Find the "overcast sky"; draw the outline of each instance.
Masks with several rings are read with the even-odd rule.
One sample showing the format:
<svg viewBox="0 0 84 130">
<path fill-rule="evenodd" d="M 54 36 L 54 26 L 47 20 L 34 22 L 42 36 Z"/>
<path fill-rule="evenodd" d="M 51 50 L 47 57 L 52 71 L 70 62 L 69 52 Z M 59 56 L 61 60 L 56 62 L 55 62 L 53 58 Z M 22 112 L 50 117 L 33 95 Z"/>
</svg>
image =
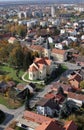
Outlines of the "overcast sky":
<svg viewBox="0 0 84 130">
<path fill-rule="evenodd" d="M 20 1 L 20 0 L 0 0 L 0 2 L 4 2 L 4 1 L 11 1 L 12 2 L 12 1 Z M 42 1 L 42 0 L 21 0 L 21 1 Z M 80 2 L 84 2 L 84 0 L 76 0 Z M 59 1 L 59 2 L 62 1 L 62 0 L 56 0 Z M 66 1 L 67 2 L 68 0 L 63 0 L 63 1 Z M 48 1 L 51 1 L 51 0 L 48 0 Z M 69 0 L 69 1 L 71 1 Z M 46 0 L 45 0 L 46 1 Z M 55 1 L 55 0 L 54 0 Z M 73 1 L 73 0 L 72 0 Z"/>
</svg>

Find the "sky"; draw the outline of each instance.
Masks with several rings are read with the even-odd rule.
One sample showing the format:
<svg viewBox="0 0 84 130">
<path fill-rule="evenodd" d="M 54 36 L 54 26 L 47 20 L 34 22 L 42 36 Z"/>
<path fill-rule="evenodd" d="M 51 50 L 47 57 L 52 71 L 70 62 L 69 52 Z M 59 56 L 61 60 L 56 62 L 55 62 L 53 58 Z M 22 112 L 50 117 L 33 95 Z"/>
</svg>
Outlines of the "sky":
<svg viewBox="0 0 84 130">
<path fill-rule="evenodd" d="M 11 2 L 16 1 L 17 2 L 17 1 L 20 1 L 20 0 L 0 0 L 0 2 L 11 1 Z M 23 1 L 42 1 L 42 0 L 23 0 Z M 76 0 L 80 2 L 84 2 L 84 0 Z M 63 1 L 66 1 L 66 2 L 71 0 L 63 0 Z M 56 0 L 59 1 L 59 2 L 62 1 L 62 0 Z M 48 0 L 48 1 L 51 1 L 51 0 Z M 73 2 L 74 0 L 72 0 Z M 22 0 L 21 0 L 22 1 Z M 54 1 L 55 1 L 55 0 Z"/>
</svg>

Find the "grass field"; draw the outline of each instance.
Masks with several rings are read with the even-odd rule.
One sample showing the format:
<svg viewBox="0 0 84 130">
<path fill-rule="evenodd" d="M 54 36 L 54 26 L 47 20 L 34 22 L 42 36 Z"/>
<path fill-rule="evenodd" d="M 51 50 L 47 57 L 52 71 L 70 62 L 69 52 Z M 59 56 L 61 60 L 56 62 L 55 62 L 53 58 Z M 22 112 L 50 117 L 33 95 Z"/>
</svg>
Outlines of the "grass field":
<svg viewBox="0 0 84 130">
<path fill-rule="evenodd" d="M 7 97 L 4 96 L 0 94 L 0 104 L 2 104 L 6 106 L 6 107 L 11 109 L 15 109 L 21 106 L 22 106 L 21 102 L 16 100 L 14 102 L 14 99 Z"/>
<path fill-rule="evenodd" d="M 9 66 L 1 65 L 0 66 L 0 71 L 2 75 L 9 75 L 14 81 L 18 83 L 19 82 L 23 83 L 25 81 L 21 80 L 21 77 L 24 73 L 23 69 L 22 71 L 21 69 L 18 73 L 18 77 L 16 73 L 18 72 L 17 71 L 17 70 Z"/>
</svg>

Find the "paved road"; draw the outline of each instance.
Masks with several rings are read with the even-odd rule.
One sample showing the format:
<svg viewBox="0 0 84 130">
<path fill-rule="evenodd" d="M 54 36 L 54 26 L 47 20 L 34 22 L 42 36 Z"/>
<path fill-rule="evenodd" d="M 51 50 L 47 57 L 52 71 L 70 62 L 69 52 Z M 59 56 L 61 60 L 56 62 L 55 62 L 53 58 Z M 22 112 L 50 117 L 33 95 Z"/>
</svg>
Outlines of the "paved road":
<svg viewBox="0 0 84 130">
<path fill-rule="evenodd" d="M 18 115 L 22 114 L 25 109 L 24 106 L 23 106 L 19 108 L 14 110 L 15 109 L 9 109 L 3 105 L 0 104 L 0 109 L 4 111 L 6 114 L 6 118 L 4 122 L 3 122 L 1 126 L 0 124 L 0 130 L 3 129 L 5 129 L 10 123 L 10 122 L 18 117 Z"/>
<path fill-rule="evenodd" d="M 79 66 L 76 64 L 71 63 L 67 62 L 65 62 L 61 63 L 67 66 L 69 70 L 74 70 L 81 69 L 81 66 Z"/>
</svg>

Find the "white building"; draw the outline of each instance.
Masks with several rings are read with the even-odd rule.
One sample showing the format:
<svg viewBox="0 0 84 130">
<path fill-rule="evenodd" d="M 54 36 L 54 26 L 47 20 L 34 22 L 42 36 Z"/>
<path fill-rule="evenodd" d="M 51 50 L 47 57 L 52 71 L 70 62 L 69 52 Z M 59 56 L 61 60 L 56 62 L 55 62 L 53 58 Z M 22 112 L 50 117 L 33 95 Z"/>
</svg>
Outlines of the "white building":
<svg viewBox="0 0 84 130">
<path fill-rule="evenodd" d="M 51 16 L 54 17 L 55 17 L 55 7 L 53 5 L 51 8 Z"/>
</svg>

